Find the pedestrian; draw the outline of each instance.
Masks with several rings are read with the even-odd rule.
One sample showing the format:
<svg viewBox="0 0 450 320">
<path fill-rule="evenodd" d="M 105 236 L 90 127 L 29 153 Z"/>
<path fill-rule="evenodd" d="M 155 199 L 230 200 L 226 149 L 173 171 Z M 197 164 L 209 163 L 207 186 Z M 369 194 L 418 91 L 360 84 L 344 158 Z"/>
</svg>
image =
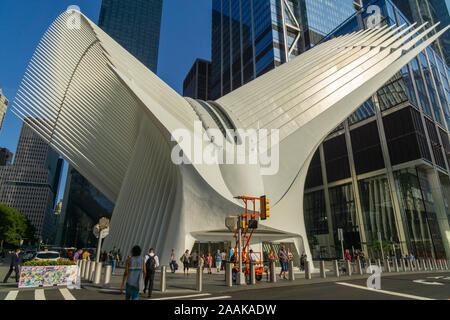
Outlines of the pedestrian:
<svg viewBox="0 0 450 320">
<path fill-rule="evenodd" d="M 225 263 L 227 262 L 227 258 L 226 249 L 224 249 L 221 255 L 222 257 L 222 270 L 225 269 Z"/>
<path fill-rule="evenodd" d="M 366 260 L 365 259 L 365 255 L 363 251 L 360 251 L 359 254 L 360 259 L 361 263 L 363 269 L 365 269 L 365 264 Z"/>
<path fill-rule="evenodd" d="M 73 260 L 73 251 L 71 250 L 68 251 L 68 256 L 69 260 Z"/>
<path fill-rule="evenodd" d="M 215 258 L 216 267 L 217 273 L 221 270 L 222 258 L 222 254 L 219 249 L 218 251 L 217 249 L 217 252 Z"/>
<path fill-rule="evenodd" d="M 189 250 L 186 250 L 185 252 L 180 259 L 183 264 L 183 267 L 184 275 L 189 275 L 189 269 L 192 256 L 192 255 L 189 254 Z"/>
<path fill-rule="evenodd" d="M 5 277 L 3 282 L 6 284 L 12 272 L 15 271 L 15 278 L 16 282 L 19 282 L 20 272 L 21 263 L 21 259 L 20 254 L 21 250 L 18 248 L 12 256 L 9 270 Z"/>
<path fill-rule="evenodd" d="M 139 292 L 143 286 L 143 280 L 146 276 L 146 271 L 144 259 L 141 256 L 141 248 L 137 245 L 132 248 L 131 253 L 131 257 L 128 257 L 125 264 L 125 270 L 120 291 L 122 295 L 123 293 L 125 284 L 126 282 L 125 297 L 126 300 L 138 300 Z"/>
<path fill-rule="evenodd" d="M 345 260 L 351 262 L 352 260 L 351 256 L 348 249 L 346 249 L 345 252 Z"/>
<path fill-rule="evenodd" d="M 229 246 L 228 253 L 228 261 L 231 262 L 235 262 L 233 261 L 232 261 L 233 255 L 234 257 L 234 252 L 232 248 L 230 247 Z"/>
<path fill-rule="evenodd" d="M 212 256 L 210 252 L 209 251 L 206 258 L 206 262 L 208 267 L 208 274 L 212 274 L 211 268 L 212 268 L 213 257 Z"/>
<path fill-rule="evenodd" d="M 75 253 L 73 257 L 73 261 L 76 263 L 80 258 L 83 252 L 83 250 L 82 249 L 78 249 Z"/>
<path fill-rule="evenodd" d="M 170 258 L 169 265 L 172 273 L 176 273 L 175 272 L 178 268 L 178 266 L 176 262 L 175 254 L 175 250 L 173 247 L 171 253 Z"/>
<path fill-rule="evenodd" d="M 305 250 L 303 250 L 301 255 L 300 258 L 300 262 L 301 270 L 304 271 L 305 269 L 305 265 L 307 258 L 307 256 Z"/>
<path fill-rule="evenodd" d="M 114 275 L 115 271 L 116 268 L 119 262 L 120 262 L 119 253 L 116 246 L 114 246 L 112 252 L 111 250 L 110 255 L 112 270 L 112 275 Z"/>
<path fill-rule="evenodd" d="M 283 274 L 283 278 L 287 280 L 286 274 L 288 270 L 288 257 L 285 245 L 282 245 L 282 246 L 278 253 L 278 257 L 280 261 L 281 267 L 280 277 L 281 279 Z"/>
<path fill-rule="evenodd" d="M 155 253 L 153 248 L 149 249 L 149 254 L 145 256 L 145 266 L 146 272 L 144 288 L 144 295 L 146 292 L 148 287 L 148 297 L 151 298 L 154 282 L 154 277 L 156 270 L 159 266 L 159 259 L 157 255 Z"/>
</svg>

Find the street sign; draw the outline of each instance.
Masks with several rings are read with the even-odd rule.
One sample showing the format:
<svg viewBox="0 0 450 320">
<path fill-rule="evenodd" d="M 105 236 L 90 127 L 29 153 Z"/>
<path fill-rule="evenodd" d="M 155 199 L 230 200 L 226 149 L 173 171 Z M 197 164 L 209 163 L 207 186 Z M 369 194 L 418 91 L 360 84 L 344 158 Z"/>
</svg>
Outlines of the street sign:
<svg viewBox="0 0 450 320">
<path fill-rule="evenodd" d="M 102 240 L 104 238 L 108 235 L 109 235 L 109 227 L 102 230 L 101 229 L 99 225 L 100 224 L 94 225 L 93 232 L 96 238 L 99 238 L 100 235 Z"/>
<path fill-rule="evenodd" d="M 341 228 L 339 228 L 337 229 L 338 233 L 338 239 L 339 241 L 343 241 L 344 240 L 343 233 L 343 229 Z"/>
</svg>

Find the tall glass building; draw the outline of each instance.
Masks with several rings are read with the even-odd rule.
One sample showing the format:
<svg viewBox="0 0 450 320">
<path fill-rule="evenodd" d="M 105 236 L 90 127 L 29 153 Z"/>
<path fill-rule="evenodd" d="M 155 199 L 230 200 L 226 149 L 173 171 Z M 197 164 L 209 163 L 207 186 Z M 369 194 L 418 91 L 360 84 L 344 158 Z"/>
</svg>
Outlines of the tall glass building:
<svg viewBox="0 0 450 320">
<path fill-rule="evenodd" d="M 162 0 L 103 0 L 102 3 L 98 25 L 109 35 L 156 74 L 157 68 L 162 11 Z"/>
<path fill-rule="evenodd" d="M 411 252 L 417 256 L 434 255 L 439 257 L 450 254 L 450 190 L 449 169 L 450 149 L 449 134 L 450 118 L 449 107 L 450 95 L 448 66 L 432 47 L 429 47 L 377 92 L 343 123 L 334 130 L 319 147 L 311 162 L 306 182 L 304 201 L 305 222 L 313 257 L 334 258 L 340 256 L 341 246 L 338 240 L 338 229 L 343 229 L 345 249 L 361 249 L 372 258 L 380 255 L 377 241 L 379 233 L 386 247 L 393 254 L 399 255 Z M 260 75 L 274 68 L 322 41 L 358 30 L 373 27 L 373 14 L 366 11 L 371 4 L 380 7 L 380 25 L 410 25 L 409 19 L 389 0 L 353 1 L 330 0 L 326 1 L 306 0 L 295 1 L 273 0 L 262 1 L 214 0 L 213 5 L 212 58 L 212 98 L 219 97 Z"/>
<path fill-rule="evenodd" d="M 378 240 L 379 233 L 388 250 L 397 256 L 411 252 L 417 256 L 450 256 L 450 211 L 449 207 L 450 193 L 449 166 L 450 153 L 449 130 L 450 122 L 449 103 L 450 99 L 449 80 L 449 68 L 436 51 L 430 46 L 401 71 L 332 133 L 327 138 L 320 146 L 311 163 L 306 183 L 304 203 L 306 228 L 314 257 L 334 257 L 340 255 L 341 249 L 337 233 L 338 227 L 344 230 L 344 248 L 349 249 L 362 249 L 372 257 L 380 255 Z M 376 5 L 380 8 L 380 25 L 410 25 L 409 19 L 389 0 L 364 1 L 365 6 Z M 323 40 L 368 27 L 374 18 L 364 9 L 348 19 Z"/>
<path fill-rule="evenodd" d="M 319 41 L 354 12 L 354 0 L 327 1 L 306 0 L 213 0 L 212 21 L 212 61 L 211 98 L 216 99 L 226 94 L 303 52 Z"/>
</svg>

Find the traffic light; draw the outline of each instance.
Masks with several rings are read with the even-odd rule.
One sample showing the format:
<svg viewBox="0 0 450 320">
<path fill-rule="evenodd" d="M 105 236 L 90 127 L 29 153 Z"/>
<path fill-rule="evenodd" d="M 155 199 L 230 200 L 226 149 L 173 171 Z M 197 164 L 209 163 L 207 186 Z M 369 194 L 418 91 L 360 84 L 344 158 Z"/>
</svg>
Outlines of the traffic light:
<svg viewBox="0 0 450 320">
<path fill-rule="evenodd" d="M 260 214 L 261 220 L 266 220 L 269 216 L 270 218 L 269 205 L 269 200 L 265 197 L 267 196 L 263 196 L 261 197 L 260 198 Z"/>
</svg>

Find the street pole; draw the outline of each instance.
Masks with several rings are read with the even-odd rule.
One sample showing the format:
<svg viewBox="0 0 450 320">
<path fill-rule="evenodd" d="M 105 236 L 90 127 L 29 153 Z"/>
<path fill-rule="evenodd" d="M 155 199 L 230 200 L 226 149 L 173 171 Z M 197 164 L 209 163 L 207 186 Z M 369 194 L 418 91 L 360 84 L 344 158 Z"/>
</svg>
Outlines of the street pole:
<svg viewBox="0 0 450 320">
<path fill-rule="evenodd" d="M 242 258 L 242 240 L 241 229 L 242 225 L 241 216 L 239 216 L 238 223 L 238 259 L 239 271 L 236 278 L 236 281 L 238 285 L 242 285 L 245 284 L 245 275 L 241 272 L 243 271 Z"/>
<path fill-rule="evenodd" d="M 101 230 L 98 238 L 98 243 L 96 255 L 96 262 L 99 263 L 100 257 L 101 246 L 102 240 L 102 232 Z"/>
</svg>

